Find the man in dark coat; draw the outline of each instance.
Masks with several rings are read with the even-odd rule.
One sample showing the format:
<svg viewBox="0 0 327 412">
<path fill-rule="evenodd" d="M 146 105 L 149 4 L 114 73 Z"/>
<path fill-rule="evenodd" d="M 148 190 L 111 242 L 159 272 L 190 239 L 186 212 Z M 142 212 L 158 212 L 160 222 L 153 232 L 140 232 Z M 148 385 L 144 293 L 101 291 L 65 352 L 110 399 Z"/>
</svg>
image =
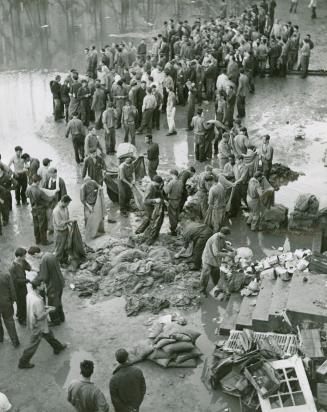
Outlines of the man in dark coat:
<svg viewBox="0 0 327 412">
<path fill-rule="evenodd" d="M 5 169 L 4 165 L 0 165 L 0 221 L 4 226 L 8 224 L 9 220 L 9 214 L 12 209 L 12 204 L 11 191 L 15 186 L 15 181 Z M 1 233 L 1 226 L 0 231 Z"/>
<path fill-rule="evenodd" d="M 2 320 L 5 325 L 9 336 L 14 346 L 18 347 L 20 343 L 17 334 L 13 317 L 14 313 L 13 303 L 16 301 L 16 295 L 14 285 L 12 279 L 9 274 L 5 273 L 0 273 L 0 343 L 2 343 L 4 338 L 4 329 L 3 331 Z"/>
<path fill-rule="evenodd" d="M 109 384 L 111 399 L 116 412 L 138 412 L 146 392 L 146 383 L 142 371 L 138 368 L 129 364 L 128 359 L 128 352 L 124 349 L 119 349 L 115 355 L 116 359 L 119 363 L 119 365 L 115 370 Z"/>
<path fill-rule="evenodd" d="M 152 135 L 146 135 L 146 139 L 145 140 L 148 146 L 147 152 L 148 166 L 148 174 L 151 179 L 151 181 L 156 174 L 157 174 L 157 170 L 159 163 L 159 147 L 158 143 L 153 142 L 152 139 Z"/>
<path fill-rule="evenodd" d="M 26 326 L 26 301 L 27 289 L 26 284 L 30 282 L 26 277 L 26 271 L 31 271 L 31 266 L 26 260 L 26 254 L 27 252 L 24 248 L 18 247 L 15 252 L 15 258 L 9 270 L 15 289 L 16 297 L 17 297 L 16 301 L 17 305 L 17 311 L 16 315 L 20 324 Z"/>
<path fill-rule="evenodd" d="M 102 127 L 102 115 L 104 111 L 106 108 L 106 94 L 104 90 L 101 86 L 100 81 L 97 80 L 95 86 L 95 91 L 93 95 L 92 101 L 91 110 L 93 110 L 95 115 L 95 128 L 99 131 Z"/>
<path fill-rule="evenodd" d="M 91 92 L 88 86 L 88 84 L 87 80 L 83 79 L 81 83 L 82 87 L 78 90 L 77 94 L 77 98 L 79 102 L 79 108 L 81 119 L 84 125 L 87 126 L 89 125 L 91 108 L 90 107 L 90 102 Z"/>
<path fill-rule="evenodd" d="M 103 172 L 105 169 L 105 165 L 104 161 L 102 157 L 98 156 L 95 149 L 90 150 L 90 154 L 85 161 L 83 169 L 82 176 L 84 178 L 85 178 L 87 174 L 91 179 L 96 181 L 101 187 L 103 183 Z"/>
<path fill-rule="evenodd" d="M 45 253 L 42 257 L 40 262 L 40 266 L 39 273 L 36 279 L 43 281 L 46 285 L 48 301 L 48 305 L 57 308 L 49 314 L 51 321 L 53 325 L 59 325 L 60 323 L 65 321 L 65 317 L 62 304 L 62 295 L 65 282 L 64 278 L 61 271 L 59 262 L 57 258 L 54 254 L 50 253 Z"/>
</svg>

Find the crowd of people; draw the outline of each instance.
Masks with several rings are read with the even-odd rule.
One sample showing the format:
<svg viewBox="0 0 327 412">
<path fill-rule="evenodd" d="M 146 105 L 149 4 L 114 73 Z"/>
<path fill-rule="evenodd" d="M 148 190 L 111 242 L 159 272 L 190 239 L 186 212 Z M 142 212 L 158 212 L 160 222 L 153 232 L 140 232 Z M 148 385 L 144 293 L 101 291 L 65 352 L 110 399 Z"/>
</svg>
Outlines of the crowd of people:
<svg viewBox="0 0 327 412">
<path fill-rule="evenodd" d="M 83 77 L 73 68 L 62 83 L 59 75 L 50 83 L 55 121 L 66 120 L 65 138 L 71 137 L 76 163 L 82 165 L 83 183 L 80 190 L 86 228 L 102 194 L 107 174 L 107 157 L 116 153 L 116 130 L 123 128 L 123 142 L 136 146 L 136 135 L 145 133 L 147 174 L 151 180 L 143 196 L 144 218 L 135 233 L 150 244 L 158 237 L 167 209 L 171 236 L 177 236 L 181 213 L 189 194 L 189 181 L 197 177 L 196 189 L 200 199 L 201 221 L 191 228 L 182 230 L 186 248 L 191 241 L 194 245 L 192 260 L 195 269 L 201 269 L 201 290 L 205 295 L 210 277 L 217 285 L 221 259 L 234 253 L 226 238 L 229 230 L 225 227 L 226 217 L 235 217 L 242 207 L 249 210 L 248 224 L 251 230 L 260 230 L 261 214 L 272 204 L 273 190 L 269 182 L 274 152 L 269 135 L 265 135 L 259 148 L 253 144 L 242 121 L 246 114 L 247 93 L 255 93 L 255 76 L 286 76 L 287 72 L 297 69 L 302 71 L 302 77 L 307 77 L 311 51 L 314 46 L 309 34 L 301 37 L 299 27 L 291 22 L 281 23 L 275 16 L 276 0 L 264 0 L 247 8 L 239 18 L 227 17 L 226 1 L 222 0 L 219 18 L 206 20 L 197 18 L 192 25 L 187 21 L 167 20 L 150 45 L 143 39 L 137 47 L 123 42 L 106 46 L 98 52 L 95 46 L 85 49 L 86 73 Z M 53 327 L 66 321 L 61 301 L 65 281 L 60 268 L 68 264 L 68 237 L 74 221 L 69 216 L 70 197 L 64 180 L 48 158 L 41 160 L 24 152 L 22 147 L 16 145 L 14 157 L 6 162 L 0 158 L 0 235 L 4 226 L 9 224 L 12 207 L 11 191 L 15 190 L 16 207 L 31 205 L 36 246 L 47 246 L 53 243 L 48 237 L 54 235 L 54 252 L 41 255 L 39 274 L 30 282 L 25 273 L 33 269 L 26 259 L 27 251 L 18 247 L 9 274 L 0 273 L 0 314 L 14 346 L 20 346 L 15 326 L 13 303 L 17 306 L 16 316 L 20 324 L 30 326 L 31 340 L 19 360 L 19 368 L 28 369 L 35 366 L 30 362 L 43 337 L 53 348 L 56 355 L 67 347 L 54 337 L 47 320 L 49 315 Z M 162 127 L 162 116 L 166 115 L 168 136 L 178 134 L 175 119 L 177 106 L 186 106 L 185 128 L 194 133 L 195 161 L 204 162 L 217 155 L 218 169 L 206 164 L 204 172 L 196 173 L 196 164 L 181 170 L 172 169 L 165 178 L 158 171 L 161 145 L 153 141 L 153 134 Z M 141 371 L 129 365 L 127 352 L 121 349 L 115 353 L 119 366 L 110 382 L 110 395 L 116 411 L 138 411 L 145 393 L 145 381 Z M 69 388 L 68 401 L 79 411 L 108 411 L 109 407 L 102 392 L 90 381 L 95 365 L 86 359 L 81 365 L 82 380 L 73 382 Z M 128 156 L 121 159 L 117 174 L 118 202 L 122 218 L 129 213 L 136 183 L 135 166 L 138 156 Z M 214 119 L 205 119 L 203 107 L 208 102 L 213 103 Z M 296 12 L 296 2 L 292 0 L 290 12 Z M 5 332 L 0 321 L 0 343 Z M 29 252 L 38 255 L 39 249 L 33 246 Z M 104 133 L 104 145 L 100 137 Z"/>
</svg>

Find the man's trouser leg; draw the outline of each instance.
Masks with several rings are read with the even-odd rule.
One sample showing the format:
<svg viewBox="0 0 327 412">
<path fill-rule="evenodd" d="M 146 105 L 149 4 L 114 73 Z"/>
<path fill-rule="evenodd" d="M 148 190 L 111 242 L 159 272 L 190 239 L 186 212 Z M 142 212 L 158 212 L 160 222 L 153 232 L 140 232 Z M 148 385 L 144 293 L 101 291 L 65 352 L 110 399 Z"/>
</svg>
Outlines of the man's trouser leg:
<svg viewBox="0 0 327 412">
<path fill-rule="evenodd" d="M 39 333 L 31 335 L 30 342 L 24 351 L 19 361 L 19 365 L 25 365 L 29 363 L 31 359 L 34 355 L 42 339 L 42 334 L 40 331 Z"/>
<path fill-rule="evenodd" d="M 129 186 L 125 183 L 118 179 L 117 184 L 118 182 L 119 199 L 119 203 L 120 211 L 123 212 L 127 212 L 129 208 L 129 206 L 131 195 L 131 191 Z"/>
<path fill-rule="evenodd" d="M 136 229 L 135 234 L 140 234 L 144 232 L 149 225 L 150 223 L 150 217 L 147 215 L 146 214 L 140 226 Z"/>
<path fill-rule="evenodd" d="M 155 160 L 149 160 L 148 163 L 148 174 L 152 181 L 153 177 L 157 174 L 157 168 L 159 163 L 159 159 Z"/>
<path fill-rule="evenodd" d="M 77 163 L 80 163 L 82 159 L 81 160 L 79 154 L 80 140 L 80 136 L 78 135 L 72 137 L 73 148 L 74 148 L 75 159 Z"/>
<path fill-rule="evenodd" d="M 64 321 L 65 320 L 65 316 L 63 310 L 62 302 L 61 299 L 62 295 L 62 291 L 60 292 L 52 289 L 48 290 L 48 304 L 49 306 L 53 306 L 57 309 L 56 310 L 52 312 L 51 311 L 49 315 L 51 320 L 54 324 L 58 324 Z"/>
<path fill-rule="evenodd" d="M 22 173 L 20 174 L 21 188 L 21 199 L 23 204 L 26 204 L 27 200 L 26 193 L 28 182 L 27 174 L 26 173 Z"/>
<path fill-rule="evenodd" d="M 42 208 L 38 210 L 38 213 L 39 227 L 41 243 L 43 244 L 47 242 L 47 232 L 48 228 L 47 221 L 46 208 Z"/>
<path fill-rule="evenodd" d="M 176 232 L 177 226 L 178 226 L 180 209 L 180 199 L 178 200 L 169 200 L 168 209 L 168 215 L 170 224 L 170 228 L 171 232 Z"/>
<path fill-rule="evenodd" d="M 56 231 L 55 234 L 55 249 L 54 253 L 60 263 L 67 263 L 68 259 L 67 247 L 68 241 L 68 236 L 69 232 L 67 228 L 66 230 L 62 231 Z"/>
<path fill-rule="evenodd" d="M 95 112 L 95 127 L 97 130 L 101 130 L 102 128 L 102 110 L 98 110 L 96 111 Z"/>
<path fill-rule="evenodd" d="M 115 128 L 113 127 L 109 129 L 109 133 L 105 133 L 106 155 L 107 154 L 111 154 L 115 152 L 116 141 L 115 134 Z"/>
<path fill-rule="evenodd" d="M 201 291 L 202 291 L 206 292 L 209 281 L 209 277 L 211 276 L 211 266 L 207 264 L 203 264 L 202 268 L 200 281 Z"/>
<path fill-rule="evenodd" d="M 47 216 L 48 228 L 49 233 L 53 233 L 53 209 L 50 207 L 48 207 L 46 212 Z"/>
<path fill-rule="evenodd" d="M 202 135 L 200 136 L 199 137 L 199 146 L 198 150 L 199 150 L 198 155 L 198 159 L 201 163 L 202 162 L 206 160 L 205 155 L 205 137 L 206 136 Z"/>
<path fill-rule="evenodd" d="M 129 134 L 130 132 L 129 125 L 125 123 L 124 126 L 124 142 L 127 143 L 129 139 Z"/>
<path fill-rule="evenodd" d="M 16 291 L 17 299 L 16 303 L 17 307 L 17 311 L 16 315 L 18 319 L 19 323 L 25 323 L 26 321 L 26 289 L 20 290 L 19 287 Z"/>
<path fill-rule="evenodd" d="M 0 342 L 3 341 L 4 335 L 3 327 L 2 325 L 1 318 L 7 330 L 9 336 L 13 344 L 14 345 L 15 345 L 19 344 L 19 340 L 17 334 L 14 319 L 13 320 L 14 311 L 12 305 L 3 305 L 5 306 L 0 306 Z"/>
<path fill-rule="evenodd" d="M 129 131 L 131 139 L 131 144 L 135 146 L 135 124 L 130 124 L 129 127 Z"/>
<path fill-rule="evenodd" d="M 16 188 L 15 189 L 15 193 L 16 203 L 19 205 L 21 201 L 21 189 L 22 185 L 21 180 L 21 174 L 19 174 L 14 178 L 16 178 L 17 184 Z"/>
</svg>

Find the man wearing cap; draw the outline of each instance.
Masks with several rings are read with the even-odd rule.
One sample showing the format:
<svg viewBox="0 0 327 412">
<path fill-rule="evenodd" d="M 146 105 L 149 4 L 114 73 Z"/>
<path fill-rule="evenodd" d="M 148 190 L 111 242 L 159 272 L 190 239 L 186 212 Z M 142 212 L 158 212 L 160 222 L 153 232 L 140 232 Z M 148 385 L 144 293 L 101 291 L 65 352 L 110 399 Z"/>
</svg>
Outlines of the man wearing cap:
<svg viewBox="0 0 327 412">
<path fill-rule="evenodd" d="M 109 101 L 107 104 L 107 109 L 103 112 L 102 119 L 103 125 L 105 132 L 105 140 L 106 154 L 114 154 L 115 152 L 116 140 L 116 134 L 115 130 L 116 122 L 118 115 L 117 111 L 114 107 L 113 102 Z"/>
<path fill-rule="evenodd" d="M 24 248 L 18 247 L 15 252 L 15 258 L 13 262 L 10 267 L 9 271 L 12 278 L 15 289 L 16 295 L 17 311 L 16 315 L 20 324 L 24 326 L 26 325 L 26 301 L 27 289 L 26 284 L 30 282 L 26 277 L 26 271 L 31 271 L 31 266 L 26 260 L 26 256 L 27 252 Z"/>
<path fill-rule="evenodd" d="M 137 119 L 137 114 L 138 114 L 137 110 L 135 106 L 131 104 L 130 100 L 127 100 L 125 104 L 122 109 L 122 122 L 124 130 L 124 141 L 126 144 L 129 140 L 129 135 L 131 140 L 131 144 L 135 146 L 135 123 Z"/>
<path fill-rule="evenodd" d="M 94 371 L 94 363 L 89 360 L 85 360 L 80 363 L 80 373 L 82 378 L 78 380 L 73 380 L 70 384 L 68 388 L 68 402 L 74 406 L 77 412 L 109 412 L 109 406 L 102 391 L 91 381 L 91 377 Z"/>
<path fill-rule="evenodd" d="M 213 235 L 208 239 L 202 255 L 202 268 L 200 282 L 201 288 L 201 292 L 207 297 L 207 288 L 209 281 L 210 276 L 214 285 L 217 285 L 220 277 L 220 267 L 223 257 L 233 257 L 235 253 L 232 247 L 229 246 L 226 241 L 226 236 L 229 232 L 229 228 L 224 227 L 218 232 Z"/>
<path fill-rule="evenodd" d="M 55 238 L 55 249 L 54 253 L 58 260 L 60 264 L 68 264 L 68 253 L 67 246 L 68 240 L 69 230 L 68 226 L 71 221 L 69 217 L 69 212 L 68 207 L 71 201 L 71 197 L 65 194 L 60 201 L 56 206 L 53 211 L 53 223 Z"/>
<path fill-rule="evenodd" d="M 67 139 L 71 134 L 74 151 L 76 163 L 81 163 L 84 159 L 84 151 L 85 133 L 85 129 L 82 121 L 78 117 L 77 111 L 73 113 L 73 118 L 68 122 L 65 135 Z"/>
<path fill-rule="evenodd" d="M 34 233 L 36 244 L 48 245 L 52 243 L 47 240 L 47 209 L 54 196 L 49 197 L 42 191 L 40 187 L 40 183 L 41 177 L 35 174 L 33 177 L 31 186 L 27 190 L 27 195 L 29 198 L 31 203 L 34 229 Z"/>
<path fill-rule="evenodd" d="M 38 175 L 41 177 L 40 186 L 40 187 L 44 187 L 43 186 L 48 177 L 49 167 L 50 169 L 50 164 L 52 161 L 52 160 L 48 158 L 44 158 L 42 162 L 42 166 L 38 169 L 37 174 Z"/>
<path fill-rule="evenodd" d="M 34 367 L 34 364 L 29 363 L 32 357 L 33 357 L 38 348 L 43 337 L 52 347 L 55 355 L 57 355 L 65 349 L 68 346 L 59 342 L 54 336 L 51 330 L 49 329 L 47 319 L 48 315 L 55 310 L 55 307 L 46 307 L 42 296 L 45 291 L 45 284 L 41 281 L 35 280 L 31 282 L 32 286 L 32 290 L 30 290 L 27 296 L 27 321 L 28 327 L 31 332 L 30 342 L 24 351 L 19 361 L 18 367 L 21 369 L 29 369 Z"/>
<path fill-rule="evenodd" d="M 1 271 L 0 274 L 0 343 L 2 343 L 4 339 L 4 332 L 2 322 L 3 322 L 6 328 L 13 345 L 16 347 L 18 347 L 20 343 L 17 334 L 14 319 L 13 320 L 14 313 L 14 309 L 13 304 L 17 299 L 15 289 L 12 278 L 9 274 Z"/>
<path fill-rule="evenodd" d="M 120 349 L 116 351 L 115 356 L 119 364 L 115 370 L 109 384 L 111 399 L 116 412 L 138 412 L 143 401 L 146 391 L 146 383 L 141 369 L 131 365 L 128 358 L 129 356 L 128 352 L 124 349 Z"/>
<path fill-rule="evenodd" d="M 27 184 L 28 180 L 27 176 L 27 172 L 24 159 L 22 158 L 22 154 L 23 150 L 21 146 L 15 146 L 15 156 L 11 158 L 11 159 L 8 165 L 9 169 L 13 164 L 14 170 L 14 177 L 17 182 L 17 185 L 15 191 L 16 203 L 18 206 L 22 203 L 23 205 L 27 205 L 26 194 Z"/>
</svg>

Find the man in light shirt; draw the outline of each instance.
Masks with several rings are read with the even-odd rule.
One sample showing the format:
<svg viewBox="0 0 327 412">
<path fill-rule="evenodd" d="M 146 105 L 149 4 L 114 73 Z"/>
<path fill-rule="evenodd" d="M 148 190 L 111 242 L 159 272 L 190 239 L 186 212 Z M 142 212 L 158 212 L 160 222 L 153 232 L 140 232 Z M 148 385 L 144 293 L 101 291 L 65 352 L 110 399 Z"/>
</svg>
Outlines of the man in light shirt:
<svg viewBox="0 0 327 412">
<path fill-rule="evenodd" d="M 32 281 L 32 290 L 30 290 L 27 296 L 27 319 L 28 327 L 31 332 L 30 342 L 24 351 L 19 361 L 18 367 L 21 369 L 29 369 L 34 367 L 35 365 L 29 362 L 37 350 L 40 343 L 43 337 L 52 347 L 56 356 L 68 346 L 59 342 L 54 336 L 52 332 L 49 328 L 47 318 L 50 312 L 54 311 L 55 307 L 49 307 L 45 306 L 42 295 L 45 289 L 45 285 L 43 281 Z"/>
<path fill-rule="evenodd" d="M 9 169 L 13 164 L 14 172 L 14 177 L 17 182 L 17 186 L 15 190 L 16 203 L 18 207 L 22 201 L 23 206 L 28 204 L 26 197 L 27 182 L 28 182 L 27 174 L 27 170 L 25 167 L 25 162 L 22 156 L 23 150 L 21 146 L 15 146 L 15 156 L 12 157 L 8 165 Z"/>
<path fill-rule="evenodd" d="M 53 224 L 55 236 L 55 254 L 60 264 L 67 264 L 68 260 L 67 244 L 69 232 L 68 226 L 71 221 L 69 218 L 69 212 L 68 207 L 72 199 L 66 194 L 61 199 L 53 211 Z"/>
<path fill-rule="evenodd" d="M 142 134 L 145 128 L 147 134 L 151 134 L 152 133 L 152 129 L 153 113 L 156 107 L 157 103 L 156 97 L 152 94 L 152 89 L 148 88 L 146 92 L 147 93 L 143 100 L 142 111 L 142 121 L 141 126 L 137 133 L 138 134 Z"/>
</svg>

